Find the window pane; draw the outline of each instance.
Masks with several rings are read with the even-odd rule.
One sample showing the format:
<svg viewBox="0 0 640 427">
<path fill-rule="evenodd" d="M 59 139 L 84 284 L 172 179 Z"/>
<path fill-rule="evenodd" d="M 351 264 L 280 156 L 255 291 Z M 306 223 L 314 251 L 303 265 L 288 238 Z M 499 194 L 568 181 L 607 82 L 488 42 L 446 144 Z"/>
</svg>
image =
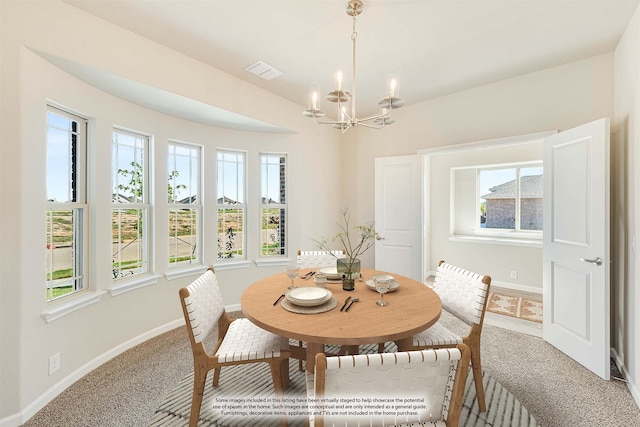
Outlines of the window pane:
<svg viewBox="0 0 640 427">
<path fill-rule="evenodd" d="M 174 144 L 169 144 L 168 173 L 168 199 L 169 203 L 173 203 L 188 204 L 195 203 L 198 191 L 199 169 L 199 148 L 195 147 L 190 147 Z"/>
<path fill-rule="evenodd" d="M 243 243 L 244 241 L 244 209 L 218 209 L 218 258 L 223 259 L 240 258 L 244 257 Z"/>
<path fill-rule="evenodd" d="M 245 204 L 244 189 L 244 178 L 245 174 L 244 165 L 244 153 L 222 152 L 218 152 L 218 204 L 233 204 L 238 203 Z"/>
<path fill-rule="evenodd" d="M 286 255 L 285 241 L 285 209 L 267 208 L 261 210 L 261 256 L 279 256 Z"/>
<path fill-rule="evenodd" d="M 182 263 L 194 263 L 198 262 L 198 250 L 197 241 L 198 217 L 197 210 L 193 209 L 171 209 L 169 212 L 169 261 L 170 265 L 174 265 Z"/>
<path fill-rule="evenodd" d="M 70 209 L 68 210 L 48 210 L 46 217 L 46 276 L 47 300 L 49 301 L 74 292 L 83 289 L 82 264 L 82 237 L 83 209 Z"/>
<path fill-rule="evenodd" d="M 543 230 L 543 167 L 520 168 L 520 228 L 523 230 Z"/>
<path fill-rule="evenodd" d="M 144 163 L 146 137 L 137 136 L 114 131 L 113 136 L 113 176 L 112 180 L 114 201 L 121 203 L 143 203 L 145 199 L 144 188 L 144 173 L 145 161 Z"/>
<path fill-rule="evenodd" d="M 72 202 L 76 201 L 77 184 L 73 179 L 77 166 L 75 162 L 77 154 L 77 135 L 74 130 L 78 128 L 76 124 L 73 120 L 50 111 L 48 113 L 47 142 L 47 163 L 46 168 L 47 200 L 53 202 Z"/>
<path fill-rule="evenodd" d="M 146 209 L 121 209 L 117 208 L 112 210 L 112 238 L 113 246 L 112 251 L 113 257 L 112 266 L 114 279 L 141 273 L 147 271 L 145 248 L 143 237 L 143 227 L 146 222 Z"/>
<path fill-rule="evenodd" d="M 282 204 L 286 203 L 285 192 L 285 157 L 276 155 L 261 155 L 261 195 L 263 204 Z"/>
<path fill-rule="evenodd" d="M 515 219 L 516 217 L 516 168 L 508 168 L 510 169 L 480 170 L 479 177 L 481 200 L 481 228 L 515 229 L 516 225 Z"/>
</svg>

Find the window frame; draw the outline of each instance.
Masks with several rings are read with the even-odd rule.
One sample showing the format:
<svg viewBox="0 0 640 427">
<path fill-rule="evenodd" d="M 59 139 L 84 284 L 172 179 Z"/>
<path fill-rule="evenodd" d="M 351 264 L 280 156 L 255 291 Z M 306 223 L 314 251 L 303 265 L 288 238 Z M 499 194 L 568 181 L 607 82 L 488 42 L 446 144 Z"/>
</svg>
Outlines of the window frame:
<svg viewBox="0 0 640 427">
<path fill-rule="evenodd" d="M 151 188 L 153 188 L 151 168 L 152 168 L 151 155 L 152 138 L 150 134 L 145 133 L 114 126 L 112 132 L 112 159 L 111 170 L 112 174 L 111 181 L 112 203 L 111 212 L 112 228 L 114 224 L 113 220 L 116 210 L 137 210 L 141 212 L 140 220 L 142 230 L 147 230 L 146 234 L 141 232 L 141 242 L 142 248 L 138 251 L 141 255 L 138 260 L 140 271 L 125 275 L 121 267 L 116 273 L 116 261 L 113 257 L 122 252 L 124 247 L 112 255 L 112 282 L 116 283 L 129 279 L 135 279 L 152 272 L 153 252 L 153 205 L 151 195 Z M 141 165 L 142 170 L 140 174 L 142 180 L 141 185 L 142 197 L 140 202 L 126 203 L 119 202 L 119 197 L 113 197 L 115 191 L 117 196 L 117 186 L 119 181 L 114 182 L 114 177 L 119 175 L 117 171 L 121 165 L 117 164 L 115 146 L 119 144 L 116 140 L 116 134 L 143 140 L 142 148 Z M 120 248 L 121 242 L 119 237 L 117 244 Z M 117 258 L 119 263 L 122 258 Z"/>
<path fill-rule="evenodd" d="M 259 234 L 258 249 L 259 257 L 268 259 L 285 258 L 290 255 L 288 245 L 288 218 L 289 214 L 288 203 L 288 157 L 286 153 L 267 152 L 263 152 L 259 154 L 259 174 L 260 179 L 259 210 Z M 279 185 L 281 193 L 279 203 L 265 203 L 265 195 L 263 190 L 263 186 L 269 184 L 264 182 L 265 176 L 263 168 L 263 158 L 278 158 L 280 167 L 279 177 L 282 177 L 282 170 L 284 173 L 284 181 L 280 180 Z M 269 243 L 263 240 L 263 223 L 265 210 L 271 209 L 280 209 L 280 222 L 279 226 L 280 244 L 279 254 L 264 254 L 264 245 Z"/>
<path fill-rule="evenodd" d="M 221 148 L 216 148 L 216 155 L 216 242 L 218 242 L 216 250 L 216 264 L 242 264 L 246 263 L 248 259 L 247 249 L 247 220 L 248 210 L 247 201 L 248 153 L 244 150 L 240 150 Z M 220 212 L 228 210 L 236 210 L 241 212 L 242 226 L 242 235 L 240 239 L 242 255 L 235 257 L 231 256 L 227 257 L 220 255 L 228 252 L 232 253 L 234 249 L 226 250 L 221 250 L 220 239 Z M 243 201 L 236 200 L 236 204 L 225 204 L 225 189 L 226 179 L 221 179 L 224 173 L 224 167 L 220 164 L 226 162 L 224 155 L 232 155 L 236 157 L 236 174 L 235 174 L 237 198 Z M 239 172 L 237 165 L 242 165 L 242 171 Z M 242 182 L 237 182 L 240 176 Z M 241 157 L 242 162 L 237 161 Z"/>
<path fill-rule="evenodd" d="M 507 228 L 481 228 L 480 215 L 475 215 L 476 219 L 474 234 L 478 236 L 488 236 L 514 238 L 521 238 L 533 240 L 542 240 L 543 236 L 543 230 L 525 230 L 521 228 L 521 203 L 522 201 L 520 192 L 521 188 L 521 169 L 536 167 L 544 168 L 542 161 L 534 161 L 530 162 L 525 162 L 509 163 L 487 166 L 476 166 L 476 197 L 475 195 L 476 202 L 475 206 L 479 208 L 481 205 L 480 172 L 487 170 L 515 169 L 515 179 L 516 183 L 515 188 L 515 228 L 511 229 Z"/>
<path fill-rule="evenodd" d="M 176 154 L 172 147 L 187 149 L 191 151 L 195 151 L 195 157 L 190 155 L 190 162 L 189 173 L 194 171 L 190 168 L 195 165 L 196 169 L 195 177 L 187 180 L 194 184 L 196 188 L 192 190 L 188 197 L 193 197 L 192 202 L 181 204 L 175 200 L 171 201 L 168 193 L 167 196 L 169 221 L 169 256 L 168 263 L 169 269 L 174 269 L 203 264 L 203 246 L 202 223 L 203 219 L 202 190 L 202 156 L 203 148 L 201 145 L 173 140 L 169 140 L 167 144 L 167 166 L 168 180 L 171 180 L 176 169 L 170 172 L 172 163 L 171 160 L 172 154 L 175 162 Z M 171 261 L 172 254 L 171 249 L 171 213 L 186 209 L 195 211 L 195 231 L 196 235 L 194 239 L 195 249 L 195 256 L 185 261 Z"/>
<path fill-rule="evenodd" d="M 45 173 L 47 199 L 46 204 L 46 228 L 45 247 L 50 261 L 45 269 L 50 278 L 45 278 L 46 293 L 45 298 L 47 303 L 57 302 L 69 296 L 79 295 L 88 291 L 89 263 L 88 245 L 89 225 L 89 210 L 87 190 L 87 176 L 88 122 L 87 118 L 47 103 L 46 109 L 47 115 L 46 123 L 47 135 L 46 142 L 45 171 L 48 167 L 50 148 L 49 131 L 52 127 L 59 130 L 68 131 L 70 136 L 74 134 L 76 136 L 75 143 L 71 141 L 68 148 L 69 162 L 68 177 L 70 186 L 66 189 L 72 193 L 68 195 L 70 201 L 60 202 L 49 199 L 49 175 Z M 73 213 L 71 258 L 72 268 L 74 273 L 71 278 L 71 291 L 53 298 L 54 281 L 53 276 L 53 251 L 55 247 L 53 239 L 53 219 L 50 223 L 52 212 L 62 210 L 68 210 Z M 75 131 L 52 126 L 49 120 L 49 114 L 56 114 L 78 124 Z"/>
</svg>

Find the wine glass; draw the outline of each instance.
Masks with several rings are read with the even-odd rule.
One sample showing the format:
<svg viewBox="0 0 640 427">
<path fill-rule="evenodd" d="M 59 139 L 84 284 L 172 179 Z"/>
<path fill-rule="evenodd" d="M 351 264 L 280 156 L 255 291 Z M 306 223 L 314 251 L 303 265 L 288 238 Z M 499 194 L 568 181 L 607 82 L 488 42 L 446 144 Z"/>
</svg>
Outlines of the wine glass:
<svg viewBox="0 0 640 427">
<path fill-rule="evenodd" d="M 374 279 L 376 292 L 377 290 L 382 298 L 375 303 L 380 306 L 384 306 L 388 305 L 388 301 L 384 301 L 384 294 L 389 291 L 392 279 L 388 277 L 376 277 Z"/>
<path fill-rule="evenodd" d="M 291 285 L 287 288 L 290 290 L 297 288 L 294 284 L 294 279 L 298 277 L 299 273 L 299 268 L 295 265 L 289 265 L 287 268 L 286 273 L 288 277 L 289 277 L 291 281 Z"/>
</svg>

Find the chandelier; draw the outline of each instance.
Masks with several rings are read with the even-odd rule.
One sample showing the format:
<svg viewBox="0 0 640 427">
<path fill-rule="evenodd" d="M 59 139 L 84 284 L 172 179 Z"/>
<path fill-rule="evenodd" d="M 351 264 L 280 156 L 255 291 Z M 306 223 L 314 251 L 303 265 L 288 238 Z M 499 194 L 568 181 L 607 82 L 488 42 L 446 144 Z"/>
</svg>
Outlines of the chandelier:
<svg viewBox="0 0 640 427">
<path fill-rule="evenodd" d="M 326 100 L 337 104 L 337 114 L 338 120 L 318 120 L 326 115 L 324 111 L 318 108 L 318 95 L 319 87 L 314 84 L 310 92 L 308 109 L 304 111 L 303 115 L 313 119 L 316 124 L 324 124 L 331 125 L 343 133 L 352 128 L 360 126 L 376 129 L 380 129 L 395 122 L 391 115 L 391 110 L 402 107 L 406 102 L 396 96 L 397 84 L 395 77 L 389 78 L 389 86 L 385 96 L 378 104 L 380 112 L 374 115 L 358 119 L 356 112 L 356 41 L 357 37 L 356 24 L 356 17 L 362 13 L 364 3 L 360 0 L 350 0 L 347 5 L 346 13 L 353 18 L 353 29 L 351 37 L 352 45 L 352 71 L 351 92 L 344 90 L 342 83 L 343 78 L 341 70 L 336 74 L 337 88 L 326 95 Z"/>
</svg>

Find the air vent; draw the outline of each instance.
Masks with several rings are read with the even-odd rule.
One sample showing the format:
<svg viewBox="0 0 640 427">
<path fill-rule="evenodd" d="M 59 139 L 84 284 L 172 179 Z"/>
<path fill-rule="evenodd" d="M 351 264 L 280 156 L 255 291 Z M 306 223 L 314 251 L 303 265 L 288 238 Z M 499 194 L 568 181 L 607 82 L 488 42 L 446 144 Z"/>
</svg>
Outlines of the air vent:
<svg viewBox="0 0 640 427">
<path fill-rule="evenodd" d="M 270 80 L 281 75 L 283 73 L 262 61 L 257 61 L 245 69 L 245 70 L 265 80 Z"/>
</svg>

